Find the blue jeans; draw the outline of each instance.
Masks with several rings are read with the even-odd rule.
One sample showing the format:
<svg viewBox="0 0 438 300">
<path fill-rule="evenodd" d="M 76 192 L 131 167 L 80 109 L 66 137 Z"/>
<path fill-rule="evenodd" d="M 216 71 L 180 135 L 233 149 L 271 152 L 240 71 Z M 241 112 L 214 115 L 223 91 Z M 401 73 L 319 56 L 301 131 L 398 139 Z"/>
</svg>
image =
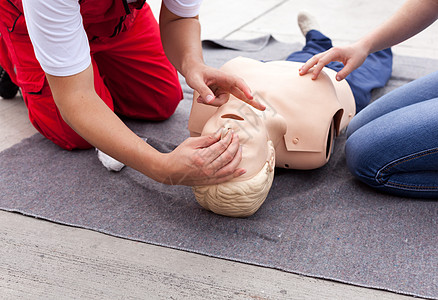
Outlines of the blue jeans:
<svg viewBox="0 0 438 300">
<path fill-rule="evenodd" d="M 438 71 L 429 75 L 411 82 L 385 95 L 372 103 L 353 118 L 348 127 L 347 131 L 346 154 L 347 164 L 351 172 L 363 182 L 381 191 L 401 196 L 427 198 L 438 198 Z"/>
<path fill-rule="evenodd" d="M 390 48 L 370 54 L 362 65 L 347 76 L 346 79 L 354 95 L 356 106 L 356 112 L 358 112 L 368 105 L 371 99 L 371 91 L 376 88 L 380 88 L 384 86 L 390 78 L 392 71 L 392 53 Z M 317 30 L 310 30 L 306 35 L 306 44 L 301 51 L 298 51 L 291 54 L 289 56 L 286 60 L 300 62 L 305 62 L 314 55 L 325 51 L 333 47 L 330 39 Z M 336 71 L 340 70 L 345 66 L 340 62 L 332 62 L 325 66 Z"/>
</svg>

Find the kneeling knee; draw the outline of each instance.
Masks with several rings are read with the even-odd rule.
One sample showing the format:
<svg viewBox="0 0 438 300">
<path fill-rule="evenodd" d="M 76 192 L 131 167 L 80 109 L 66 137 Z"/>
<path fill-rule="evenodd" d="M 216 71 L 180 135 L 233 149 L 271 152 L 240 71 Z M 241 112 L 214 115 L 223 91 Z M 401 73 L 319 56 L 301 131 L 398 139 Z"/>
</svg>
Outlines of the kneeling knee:
<svg viewBox="0 0 438 300">
<path fill-rule="evenodd" d="M 373 153 L 373 149 L 372 145 L 356 140 L 351 137 L 347 140 L 345 148 L 346 156 L 346 160 L 347 166 L 349 170 L 355 177 L 364 182 L 368 184 L 373 186 L 377 184 L 375 180 L 376 171 L 373 167 L 375 160 L 374 161 L 375 156 Z"/>
</svg>

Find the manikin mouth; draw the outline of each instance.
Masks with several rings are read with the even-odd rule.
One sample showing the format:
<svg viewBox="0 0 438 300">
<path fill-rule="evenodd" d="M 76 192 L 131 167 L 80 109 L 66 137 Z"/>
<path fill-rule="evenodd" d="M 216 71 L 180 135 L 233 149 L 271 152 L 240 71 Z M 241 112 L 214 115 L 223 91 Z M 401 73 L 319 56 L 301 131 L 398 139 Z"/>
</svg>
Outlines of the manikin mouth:
<svg viewBox="0 0 438 300">
<path fill-rule="evenodd" d="M 245 120 L 241 117 L 234 114 L 225 114 L 221 116 L 221 118 L 226 119 L 232 119 L 242 121 L 243 121 Z"/>
</svg>

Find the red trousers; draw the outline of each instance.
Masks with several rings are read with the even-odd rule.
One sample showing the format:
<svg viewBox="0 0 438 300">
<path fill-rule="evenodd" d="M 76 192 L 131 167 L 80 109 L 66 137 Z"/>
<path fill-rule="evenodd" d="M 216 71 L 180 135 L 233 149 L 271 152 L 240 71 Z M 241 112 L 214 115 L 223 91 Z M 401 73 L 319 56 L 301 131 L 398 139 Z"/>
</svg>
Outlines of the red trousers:
<svg viewBox="0 0 438 300">
<path fill-rule="evenodd" d="M 137 16 L 132 27 L 128 30 L 112 38 L 100 38 L 90 42 L 91 55 L 94 74 L 94 83 L 96 92 L 107 105 L 116 113 L 130 118 L 154 120 L 164 120 L 171 116 L 182 98 L 182 92 L 176 70 L 167 59 L 162 48 L 158 25 L 148 5 L 146 3 Z M 44 73 L 35 57 L 32 45 L 28 35 L 23 16 L 16 8 L 7 1 L 0 0 L 0 64 L 21 89 L 24 100 L 28 109 L 30 121 L 37 130 L 51 141 L 65 149 L 89 148 L 92 146 L 70 128 L 62 118 L 55 104 Z"/>
</svg>

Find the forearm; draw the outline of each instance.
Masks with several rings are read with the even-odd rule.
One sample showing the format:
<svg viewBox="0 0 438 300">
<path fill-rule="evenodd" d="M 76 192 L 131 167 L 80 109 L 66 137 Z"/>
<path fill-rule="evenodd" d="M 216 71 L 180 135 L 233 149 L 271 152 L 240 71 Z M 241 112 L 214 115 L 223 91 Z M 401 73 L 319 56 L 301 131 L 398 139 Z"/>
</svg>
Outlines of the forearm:
<svg viewBox="0 0 438 300">
<path fill-rule="evenodd" d="M 362 38 L 358 43 L 367 49 L 369 53 L 372 53 L 395 45 L 411 37 L 420 32 L 433 23 L 438 17 L 438 0 L 407 0 L 397 12 L 389 19 L 380 26 Z"/>
<path fill-rule="evenodd" d="M 55 101 L 60 112 L 66 122 L 80 135 L 91 144 L 114 158 L 139 171 L 147 176 L 159 181 L 163 175 L 158 173 L 166 169 L 160 164 L 163 162 L 162 155 L 132 132 L 111 110 L 100 98 L 95 92 L 92 86 L 92 79 L 85 77 L 91 84 L 91 89 L 86 87 L 86 83 L 82 88 L 76 88 L 79 82 L 85 82 L 83 78 L 75 83 L 75 79 L 71 80 L 64 78 L 55 77 L 48 75 Z M 72 76 L 84 77 L 84 73 Z M 92 73 L 90 69 L 83 72 Z"/>
<path fill-rule="evenodd" d="M 201 31 L 198 17 L 188 18 L 179 17 L 173 14 L 162 4 L 160 15 L 160 30 L 163 47 L 168 58 L 178 71 L 184 76 L 186 76 L 191 67 L 196 64 L 203 64 L 202 47 L 200 37 L 200 33 Z"/>
<path fill-rule="evenodd" d="M 106 105 L 99 97 L 77 102 L 73 105 L 64 106 L 60 109 L 63 117 L 66 121 L 74 130 L 91 144 L 112 157 L 125 164 L 156 180 L 159 180 L 158 171 L 164 170 L 160 165 L 161 160 L 159 153 L 130 130 Z"/>
</svg>

